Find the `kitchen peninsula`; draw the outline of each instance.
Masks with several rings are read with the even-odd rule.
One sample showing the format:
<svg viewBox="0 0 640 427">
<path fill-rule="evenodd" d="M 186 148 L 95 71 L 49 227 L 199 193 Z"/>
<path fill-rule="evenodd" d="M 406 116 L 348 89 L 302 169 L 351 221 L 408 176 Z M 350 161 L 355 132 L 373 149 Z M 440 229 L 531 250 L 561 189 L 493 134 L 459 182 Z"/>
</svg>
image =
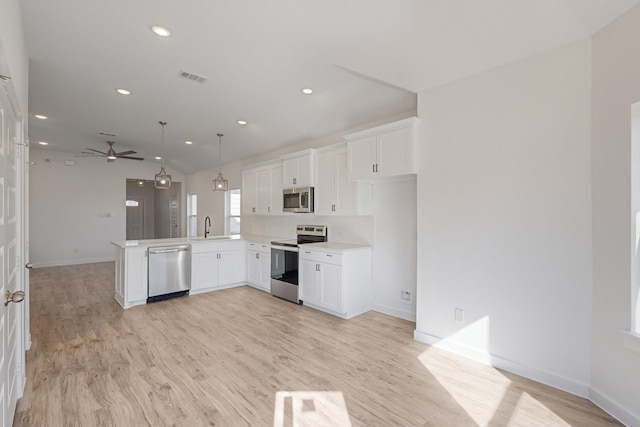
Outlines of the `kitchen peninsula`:
<svg viewBox="0 0 640 427">
<path fill-rule="evenodd" d="M 191 246 L 191 295 L 230 287 L 246 283 L 246 248 L 247 242 L 257 243 L 268 248 L 269 242 L 276 238 L 269 236 L 241 235 L 231 236 L 210 236 L 206 238 L 200 237 L 119 241 L 111 242 L 116 247 L 115 284 L 115 299 L 125 309 L 147 303 L 148 248 L 174 246 L 187 244 Z"/>
<path fill-rule="evenodd" d="M 110 242 L 116 247 L 115 280 L 115 299 L 124 309 L 148 303 L 148 259 L 149 249 L 185 245 L 191 245 L 190 274 L 191 284 L 189 294 L 194 295 L 247 284 L 259 290 L 270 292 L 271 270 L 271 242 L 279 237 L 241 234 L 243 235 L 159 239 L 122 241 Z M 301 256 L 300 294 L 305 305 L 344 318 L 349 318 L 367 311 L 371 308 L 371 269 L 371 246 L 331 242 L 305 244 Z"/>
</svg>

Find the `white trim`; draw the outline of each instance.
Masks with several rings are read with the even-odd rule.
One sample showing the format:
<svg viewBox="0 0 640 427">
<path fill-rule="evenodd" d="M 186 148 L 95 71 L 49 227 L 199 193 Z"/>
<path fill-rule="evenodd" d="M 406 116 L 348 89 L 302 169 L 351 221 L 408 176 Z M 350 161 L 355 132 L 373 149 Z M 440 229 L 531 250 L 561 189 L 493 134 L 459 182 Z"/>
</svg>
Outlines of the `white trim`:
<svg viewBox="0 0 640 427">
<path fill-rule="evenodd" d="M 609 414 L 625 425 L 630 427 L 633 426 L 640 427 L 640 415 L 635 413 L 631 410 L 620 405 L 608 396 L 593 387 L 590 388 L 589 399 L 595 404 Z"/>
<path fill-rule="evenodd" d="M 582 397 L 588 398 L 590 391 L 589 384 L 566 377 L 557 373 L 522 364 L 493 354 L 482 352 L 470 347 L 456 343 L 446 341 L 441 338 L 416 330 L 413 335 L 415 340 L 459 355 L 478 362 L 501 369 L 573 394 Z"/>
<path fill-rule="evenodd" d="M 415 312 L 406 311 L 382 305 L 376 304 L 372 304 L 371 310 L 378 312 L 388 315 L 406 320 L 416 322 L 416 316 Z"/>
<path fill-rule="evenodd" d="M 640 353 L 640 334 L 639 334 L 624 330 L 620 330 L 621 333 L 624 347 L 628 349 L 637 353 Z"/>
<path fill-rule="evenodd" d="M 83 259 L 65 260 L 55 261 L 43 263 L 34 263 L 34 268 L 51 267 L 59 266 L 76 265 L 94 263 L 104 262 L 115 261 L 115 257 L 102 257 L 104 258 Z"/>
<path fill-rule="evenodd" d="M 418 124 L 419 120 L 417 117 L 411 117 L 382 125 L 342 136 L 345 141 L 351 141 L 365 138 L 405 128 L 413 128 Z"/>
</svg>

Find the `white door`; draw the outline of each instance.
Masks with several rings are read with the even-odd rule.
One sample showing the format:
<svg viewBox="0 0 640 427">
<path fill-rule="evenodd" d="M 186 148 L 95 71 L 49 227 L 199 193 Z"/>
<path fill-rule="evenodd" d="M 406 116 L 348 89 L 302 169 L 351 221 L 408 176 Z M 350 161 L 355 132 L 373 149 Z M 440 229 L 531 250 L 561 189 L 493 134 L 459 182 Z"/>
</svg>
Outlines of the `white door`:
<svg viewBox="0 0 640 427">
<path fill-rule="evenodd" d="M 144 239 L 144 198 L 131 198 L 130 200 L 136 203 L 126 207 L 126 240 L 140 240 Z"/>
<path fill-rule="evenodd" d="M 377 166 L 376 172 L 383 176 L 389 176 L 398 175 L 411 172 L 411 168 L 410 133 L 410 129 L 401 129 L 380 135 L 378 138 Z"/>
<path fill-rule="evenodd" d="M 3 304 L 5 292 L 13 293 L 22 290 L 22 264 L 20 260 L 21 252 L 18 231 L 18 219 L 21 212 L 18 205 L 21 189 L 17 180 L 18 170 L 22 170 L 15 159 L 22 151 L 22 134 L 17 110 L 9 95 L 9 83 L 0 83 L 0 254 L 0 292 Z M 0 303 L 0 333 L 1 337 L 0 360 L 0 414 L 3 427 L 11 427 L 18 397 L 22 396 L 24 375 L 23 324 L 23 305 L 18 303 L 10 303 L 6 306 Z"/>
</svg>

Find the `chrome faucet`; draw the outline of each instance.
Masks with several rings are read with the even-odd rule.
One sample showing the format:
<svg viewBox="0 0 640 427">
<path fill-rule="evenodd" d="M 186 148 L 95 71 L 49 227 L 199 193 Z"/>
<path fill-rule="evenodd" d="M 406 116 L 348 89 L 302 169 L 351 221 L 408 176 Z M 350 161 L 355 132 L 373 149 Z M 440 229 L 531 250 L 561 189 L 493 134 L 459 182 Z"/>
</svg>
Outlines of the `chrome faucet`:
<svg viewBox="0 0 640 427">
<path fill-rule="evenodd" d="M 208 215 L 205 219 L 204 224 L 204 238 L 206 238 L 209 233 L 210 235 L 210 231 L 209 230 L 211 226 L 211 220 L 209 216 Z"/>
</svg>

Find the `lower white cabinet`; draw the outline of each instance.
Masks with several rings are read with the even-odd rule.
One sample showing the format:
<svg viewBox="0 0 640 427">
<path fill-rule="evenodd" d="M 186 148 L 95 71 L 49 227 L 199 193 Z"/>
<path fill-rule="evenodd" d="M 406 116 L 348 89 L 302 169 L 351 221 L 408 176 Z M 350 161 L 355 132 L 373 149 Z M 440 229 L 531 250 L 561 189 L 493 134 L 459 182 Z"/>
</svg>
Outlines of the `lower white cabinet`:
<svg viewBox="0 0 640 427">
<path fill-rule="evenodd" d="M 148 295 L 147 280 L 147 247 L 128 248 L 116 247 L 116 277 L 115 298 L 124 309 L 138 305 L 146 304 Z"/>
<path fill-rule="evenodd" d="M 301 247 L 299 253 L 299 287 L 300 297 L 304 305 L 347 319 L 371 310 L 372 267 L 371 247 L 351 247 L 347 250 L 315 249 Z"/>
<path fill-rule="evenodd" d="M 203 243 L 192 246 L 191 295 L 240 284 L 245 281 L 245 250 L 243 241 L 229 241 L 225 242 Z"/>
<path fill-rule="evenodd" d="M 265 243 L 255 242 L 248 241 L 247 244 L 247 256 L 246 260 L 247 270 L 247 282 L 253 287 L 269 292 L 271 289 L 270 285 L 271 273 L 271 262 L 270 245 Z"/>
</svg>

